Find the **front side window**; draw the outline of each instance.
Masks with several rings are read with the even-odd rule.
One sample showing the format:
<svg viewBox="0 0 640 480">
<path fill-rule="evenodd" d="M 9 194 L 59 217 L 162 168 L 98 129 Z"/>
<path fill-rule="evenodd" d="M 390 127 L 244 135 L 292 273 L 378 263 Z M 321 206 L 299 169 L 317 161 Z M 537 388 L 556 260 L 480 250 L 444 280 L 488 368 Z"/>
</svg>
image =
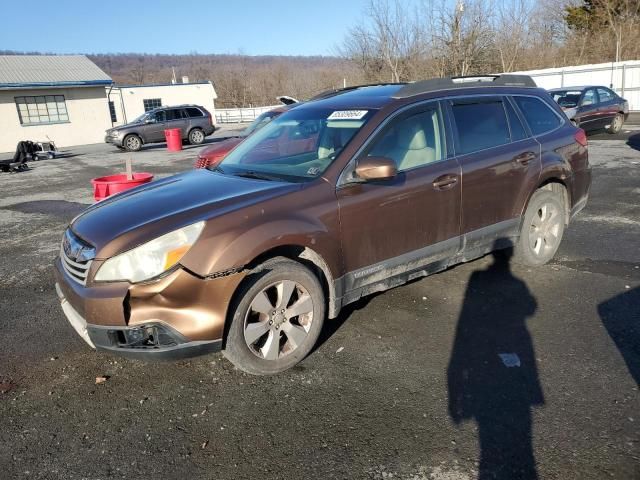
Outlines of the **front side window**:
<svg viewBox="0 0 640 480">
<path fill-rule="evenodd" d="M 464 99 L 452 103 L 453 115 L 458 133 L 459 144 L 457 153 L 462 155 L 510 143 L 510 132 L 502 100 Z"/>
<path fill-rule="evenodd" d="M 370 110 L 335 110 L 323 108 L 306 108 L 292 110 L 272 120 L 249 137 L 228 154 L 219 166 L 213 169 L 225 174 L 244 176 L 269 180 L 304 181 L 320 176 L 331 164 L 352 138 L 374 113 Z"/>
<path fill-rule="evenodd" d="M 155 119 L 156 122 L 164 122 L 167 120 L 167 116 L 166 111 L 163 110 L 156 112 L 149 117 Z"/>
<path fill-rule="evenodd" d="M 368 156 L 379 156 L 392 159 L 396 164 L 398 171 L 403 171 L 429 164 L 444 159 L 444 144 L 439 112 L 437 108 L 433 107 L 394 122 L 378 141 L 377 139 L 368 152 Z"/>
<path fill-rule="evenodd" d="M 595 89 L 588 89 L 585 93 L 581 103 L 581 106 L 587 106 L 594 105 L 598 103 L 598 98 Z"/>
<path fill-rule="evenodd" d="M 514 100 L 529 126 L 533 135 L 539 135 L 555 129 L 562 123 L 559 116 L 541 99 L 535 97 L 513 96 Z"/>
<path fill-rule="evenodd" d="M 68 122 L 69 118 L 66 106 L 65 97 L 62 95 L 47 95 L 45 96 L 25 96 L 15 97 L 15 101 L 19 116 L 22 125 L 48 124 L 53 123 Z"/>
<path fill-rule="evenodd" d="M 160 98 L 153 98 L 151 99 L 143 99 L 143 101 L 144 111 L 147 112 L 154 109 L 162 106 L 162 103 Z"/>
</svg>

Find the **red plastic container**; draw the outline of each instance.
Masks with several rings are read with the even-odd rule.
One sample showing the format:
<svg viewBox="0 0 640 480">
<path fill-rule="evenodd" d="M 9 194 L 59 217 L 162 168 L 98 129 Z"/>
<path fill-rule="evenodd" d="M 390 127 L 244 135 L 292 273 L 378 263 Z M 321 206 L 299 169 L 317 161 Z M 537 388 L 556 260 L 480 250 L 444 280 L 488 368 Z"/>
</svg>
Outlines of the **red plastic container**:
<svg viewBox="0 0 640 480">
<path fill-rule="evenodd" d="M 182 151 L 182 142 L 181 129 L 176 128 L 174 129 L 168 129 L 164 130 L 166 142 L 167 142 L 167 147 L 169 151 Z"/>
<path fill-rule="evenodd" d="M 126 174 L 119 174 L 95 178 L 91 180 L 91 182 L 94 188 L 94 198 L 96 201 L 100 201 L 112 195 L 135 187 L 149 182 L 153 179 L 153 175 L 149 173 L 133 173 L 133 180 L 128 180 Z"/>
</svg>

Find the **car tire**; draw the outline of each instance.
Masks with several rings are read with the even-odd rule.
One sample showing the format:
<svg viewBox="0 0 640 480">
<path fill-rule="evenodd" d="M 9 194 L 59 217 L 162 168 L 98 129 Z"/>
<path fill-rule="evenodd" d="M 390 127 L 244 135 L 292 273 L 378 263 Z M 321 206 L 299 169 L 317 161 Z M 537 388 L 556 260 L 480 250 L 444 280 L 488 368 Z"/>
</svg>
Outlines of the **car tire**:
<svg viewBox="0 0 640 480">
<path fill-rule="evenodd" d="M 223 354 L 238 368 L 248 373 L 256 375 L 270 375 L 279 373 L 292 367 L 304 359 L 314 347 L 323 326 L 325 313 L 325 299 L 322 287 L 318 279 L 311 270 L 299 263 L 279 256 L 265 263 L 250 274 L 240 288 L 231 311 L 232 317 L 228 330 Z"/>
<path fill-rule="evenodd" d="M 198 128 L 195 128 L 190 131 L 188 136 L 188 140 L 191 145 L 199 145 L 203 143 L 205 139 L 205 136 L 204 131 Z"/>
<path fill-rule="evenodd" d="M 619 113 L 612 119 L 611 123 L 607 129 L 607 132 L 611 134 L 616 134 L 620 132 L 623 126 L 624 122 L 624 118 L 622 114 Z"/>
<path fill-rule="evenodd" d="M 125 137 L 123 141 L 123 145 L 126 151 L 139 151 L 142 147 L 142 141 L 139 136 L 134 134 L 130 134 Z"/>
<path fill-rule="evenodd" d="M 515 260 L 519 263 L 529 266 L 540 266 L 549 262 L 554 256 L 561 242 L 566 222 L 564 193 L 560 189 L 565 188 L 560 186 L 552 190 L 546 189 L 538 189 L 531 197 L 524 216 L 519 239 L 515 246 Z"/>
</svg>

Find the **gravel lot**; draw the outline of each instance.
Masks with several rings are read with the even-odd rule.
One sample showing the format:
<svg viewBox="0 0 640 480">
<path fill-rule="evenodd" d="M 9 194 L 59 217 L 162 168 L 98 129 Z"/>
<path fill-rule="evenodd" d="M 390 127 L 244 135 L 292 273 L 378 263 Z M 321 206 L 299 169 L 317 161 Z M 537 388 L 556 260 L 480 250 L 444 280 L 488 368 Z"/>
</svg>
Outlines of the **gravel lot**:
<svg viewBox="0 0 640 480">
<path fill-rule="evenodd" d="M 549 479 L 640 479 L 640 129 L 615 136 L 597 135 L 590 138 L 590 156 L 594 171 L 591 203 L 569 228 L 555 262 L 539 269 L 497 267 L 490 256 L 361 301 L 327 324 L 320 347 L 296 369 L 274 377 L 252 377 L 237 371 L 219 354 L 176 363 L 146 364 L 92 352 L 66 323 L 54 292 L 52 266 L 65 225 L 92 200 L 90 178 L 117 172 L 130 155 L 136 170 L 163 176 L 191 168 L 199 146 L 170 154 L 162 146 L 129 155 L 104 144 L 71 148 L 64 158 L 33 163 L 31 171 L 0 176 L 0 477 L 57 479 L 156 478 L 209 479 L 302 478 L 473 480 L 482 468 L 498 479 L 534 478 Z M 468 369 L 481 373 L 483 381 L 467 384 L 464 396 L 459 387 Z M 108 377 L 105 383 L 96 384 L 97 376 Z"/>
</svg>

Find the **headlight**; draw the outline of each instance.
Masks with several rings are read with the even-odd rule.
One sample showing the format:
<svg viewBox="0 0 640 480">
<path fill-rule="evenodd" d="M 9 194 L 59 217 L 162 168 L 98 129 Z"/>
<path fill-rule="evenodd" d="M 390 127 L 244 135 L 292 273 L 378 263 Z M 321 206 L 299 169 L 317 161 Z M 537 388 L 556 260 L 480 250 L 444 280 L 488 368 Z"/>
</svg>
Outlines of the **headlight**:
<svg viewBox="0 0 640 480">
<path fill-rule="evenodd" d="M 99 269 L 95 277 L 95 281 L 123 281 L 138 282 L 150 279 L 166 271 L 179 262 L 195 242 L 200 234 L 204 226 L 204 222 L 198 222 L 159 237 L 131 250 L 108 259 Z"/>
</svg>

